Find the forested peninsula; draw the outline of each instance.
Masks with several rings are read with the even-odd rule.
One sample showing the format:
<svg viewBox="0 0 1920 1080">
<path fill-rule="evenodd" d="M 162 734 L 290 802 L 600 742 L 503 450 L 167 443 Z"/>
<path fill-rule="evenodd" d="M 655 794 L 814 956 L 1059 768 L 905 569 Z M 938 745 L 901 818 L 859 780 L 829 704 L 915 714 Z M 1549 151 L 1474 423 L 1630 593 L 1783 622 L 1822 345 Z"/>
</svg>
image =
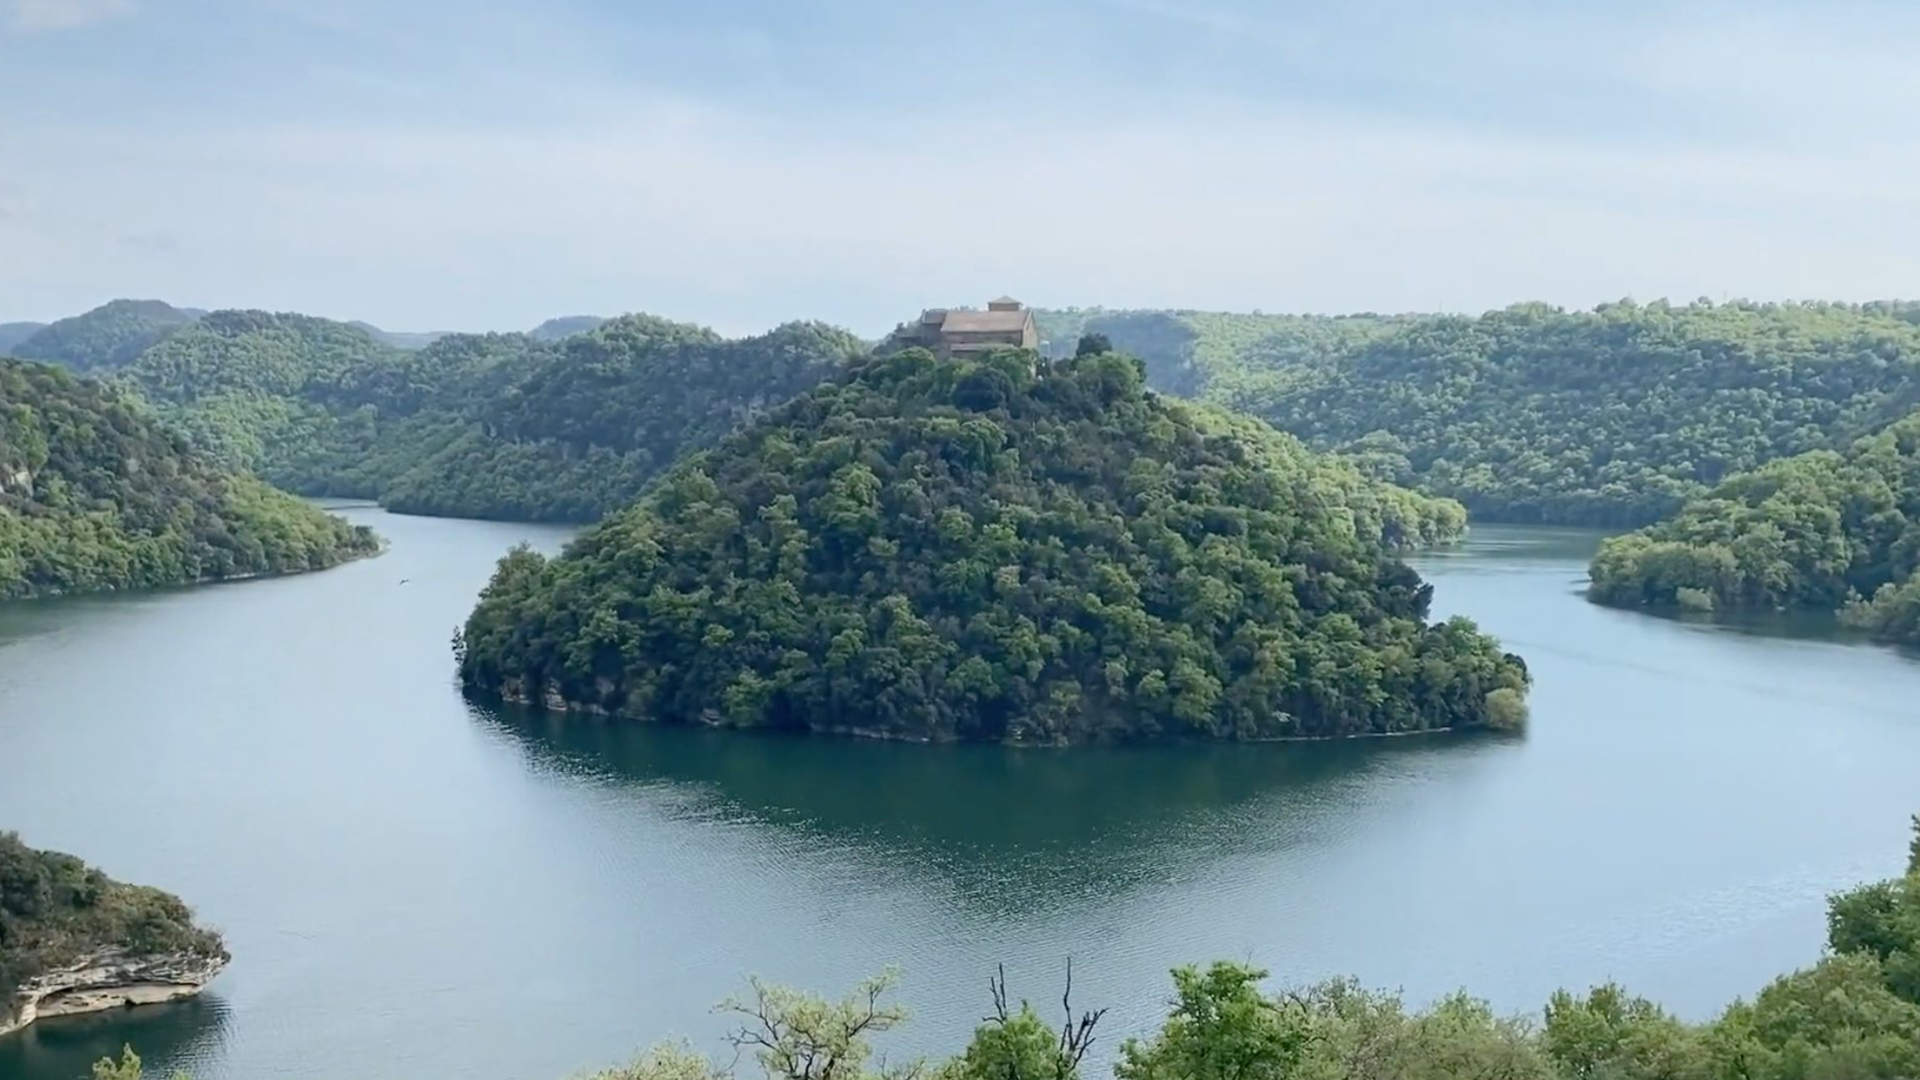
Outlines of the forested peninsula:
<svg viewBox="0 0 1920 1080">
<path fill-rule="evenodd" d="M 1920 308 L 1903 305 L 1701 303 L 1616 303 L 1581 312 L 1528 303 L 1478 316 L 1287 316 L 1170 312 L 1049 312 L 1041 320 L 1055 350 L 1079 332 L 1097 332 L 1146 359 L 1150 385 L 1257 415 L 1321 448 L 1349 455 L 1382 478 L 1462 501 L 1478 520 L 1598 526 L 1643 525 L 1665 516 L 1727 477 L 1779 458 L 1819 449 L 1840 449 L 1920 405 Z"/>
<path fill-rule="evenodd" d="M 1840 610 L 1847 620 L 1888 641 L 1920 645 L 1920 412 L 1840 451 L 1818 451 L 1785 459 L 1728 479 L 1705 496 L 1691 501 L 1672 519 L 1606 543 L 1592 565 L 1591 598 L 1607 604 L 1695 610 Z"/>
<path fill-rule="evenodd" d="M 1527 670 L 1464 619 L 1428 624 L 1429 588 L 1393 554 L 1401 547 L 1453 537 L 1465 523 L 1461 507 L 1375 482 L 1258 422 L 1148 393 L 1137 360 L 1107 352 L 1047 363 L 1024 351 L 953 361 L 915 348 L 866 361 L 672 469 L 639 503 L 586 532 L 555 560 L 521 549 L 504 559 L 459 640 L 462 679 L 477 692 L 661 721 L 1025 743 L 1342 736 L 1520 724 Z"/>
<path fill-rule="evenodd" d="M 149 588 L 318 569 L 379 550 L 371 533 L 194 453 L 180 435 L 163 426 L 115 387 L 43 365 L 0 359 L 0 598 L 92 591 Z"/>
<path fill-rule="evenodd" d="M 224 967 L 229 958 L 218 934 L 195 925 L 190 910 L 177 897 L 157 889 L 118 882 L 70 855 L 28 848 L 14 833 L 0 833 L 0 1036 L 42 1017 L 172 999 L 192 994 Z"/>
</svg>

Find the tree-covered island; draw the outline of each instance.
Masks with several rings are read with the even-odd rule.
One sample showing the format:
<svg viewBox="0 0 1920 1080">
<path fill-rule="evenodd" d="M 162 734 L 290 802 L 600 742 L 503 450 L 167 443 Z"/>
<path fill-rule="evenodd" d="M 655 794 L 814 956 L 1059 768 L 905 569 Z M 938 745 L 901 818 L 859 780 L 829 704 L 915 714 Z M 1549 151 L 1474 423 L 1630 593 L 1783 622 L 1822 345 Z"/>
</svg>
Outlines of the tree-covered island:
<svg viewBox="0 0 1920 1080">
<path fill-rule="evenodd" d="M 1048 363 L 1020 350 L 947 360 L 917 348 L 869 359 L 672 468 L 639 503 L 587 531 L 555 560 L 520 549 L 504 558 L 457 642 L 461 675 L 474 692 L 667 722 L 1025 743 L 1348 736 L 1518 725 L 1525 715 L 1526 667 L 1463 619 L 1428 623 L 1430 588 L 1396 556 L 1401 548 L 1457 536 L 1465 521 L 1461 507 L 1380 483 L 1255 421 L 1147 392 L 1137 360 L 1105 352 Z"/>
</svg>

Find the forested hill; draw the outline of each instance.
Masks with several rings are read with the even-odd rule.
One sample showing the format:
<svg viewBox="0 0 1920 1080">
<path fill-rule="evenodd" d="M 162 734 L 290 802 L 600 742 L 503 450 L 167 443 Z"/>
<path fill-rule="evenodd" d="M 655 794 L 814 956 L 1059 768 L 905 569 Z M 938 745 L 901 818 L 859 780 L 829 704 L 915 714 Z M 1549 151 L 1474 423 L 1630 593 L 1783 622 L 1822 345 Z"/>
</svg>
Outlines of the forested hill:
<svg viewBox="0 0 1920 1080">
<path fill-rule="evenodd" d="M 501 393 L 476 399 L 462 415 L 466 429 L 396 478 L 381 495 L 390 508 L 404 512 L 546 521 L 593 521 L 629 503 L 680 454 L 711 445 L 749 418 L 829 378 L 867 350 L 863 342 L 846 332 L 817 323 L 791 323 L 754 337 L 725 340 L 706 329 L 645 316 L 623 316 L 530 353 L 524 374 Z"/>
<path fill-rule="evenodd" d="M 1459 499 L 1484 520 L 1604 525 L 1641 524 L 1657 519 L 1733 473 L 1807 450 L 1842 447 L 1920 404 L 1920 333 L 1910 305 L 1618 304 L 1580 313 L 1526 304 L 1480 316 L 1229 317 L 1188 312 L 1049 312 L 1043 327 L 1104 333 L 1120 346 L 1144 350 L 1153 385 L 1256 414 L 1322 448 L 1352 454 L 1377 475 Z"/>
<path fill-rule="evenodd" d="M 168 586 L 235 577 L 319 569 L 378 549 L 372 534 L 192 453 L 180 436 L 162 427 L 110 386 L 43 365 L 0 359 L 0 597 Z"/>
<path fill-rule="evenodd" d="M 1695 609 L 1844 609 L 1847 618 L 1885 639 L 1920 645 L 1920 412 L 1840 452 L 1818 451 L 1775 462 L 1725 481 L 1706 496 L 1690 501 L 1673 519 L 1607 543 L 1592 566 L 1592 598 L 1606 603 Z"/>
<path fill-rule="evenodd" d="M 1920 405 L 1920 305 L 1710 304 L 1618 303 L 1579 313 L 1526 304 L 1476 317 L 1421 315 L 1318 316 L 1083 309 L 1037 313 L 1049 353 L 1069 353 L 1084 332 L 1144 358 L 1149 387 L 1247 412 L 1352 460 L 1376 477 L 1460 500 L 1482 520 L 1632 526 L 1661 519 L 1728 476 L 1813 449 L 1841 449 Z M 295 315 L 229 311 L 203 315 L 148 301 L 119 301 L 37 331 L 16 346 L 76 369 L 126 378 L 213 452 L 292 492 L 379 497 L 401 512 L 588 522 L 627 502 L 681 450 L 706 446 L 747 417 L 815 384 L 863 349 L 846 333 L 804 323 L 738 342 L 649 316 L 554 318 L 528 334 L 449 334 L 407 351 L 369 327 Z"/>
<path fill-rule="evenodd" d="M 912 349 L 863 363 L 672 469 L 638 504 L 591 529 L 554 561 L 522 549 L 505 558 L 464 630 L 460 670 L 474 690 L 664 721 L 1019 742 L 1334 736 L 1518 724 L 1524 715 L 1525 668 L 1464 620 L 1428 624 L 1429 589 L 1393 550 L 1458 534 L 1462 508 L 1378 483 L 1257 422 L 1146 393 L 1137 361 L 1107 352 L 1039 365 L 1032 353 L 1004 352 L 976 361 L 945 361 Z"/>
<path fill-rule="evenodd" d="M 34 322 L 8 322 L 0 324 L 0 355 L 9 355 L 19 344 L 45 328 L 46 324 Z"/>
<path fill-rule="evenodd" d="M 387 345 L 359 326 L 296 314 L 218 310 L 145 351 L 121 369 L 118 378 L 155 405 L 167 420 L 187 432 L 195 445 L 233 468 L 252 471 L 285 490 L 311 495 L 373 496 L 377 489 L 360 479 L 378 449 L 376 423 L 387 400 L 438 366 Z"/>
<path fill-rule="evenodd" d="M 1037 310 L 1036 319 L 1048 352 L 1057 358 L 1072 354 L 1082 336 L 1098 333 L 1116 349 L 1142 359 L 1150 387 L 1161 392 L 1218 401 L 1276 393 L 1320 372 L 1339 353 L 1425 316 L 1361 314 L 1337 316 L 1168 310 L 1078 309 Z"/>
<path fill-rule="evenodd" d="M 193 322 L 197 315 L 156 300 L 117 299 L 79 315 L 56 321 L 6 348 L 5 352 L 19 358 L 55 363 L 87 374 L 117 369 L 172 332 Z"/>
<path fill-rule="evenodd" d="M 707 329 L 642 315 L 626 316 L 545 343 L 523 334 L 448 334 L 417 350 L 396 349 L 362 326 L 293 314 L 224 310 L 212 313 L 139 354 L 118 374 L 207 452 L 293 493 L 377 498 L 400 512 L 528 520 L 591 521 L 628 502 L 683 449 L 709 445 L 749 416 L 814 385 L 866 350 L 852 334 L 815 324 L 790 324 L 755 337 L 726 341 Z"/>
</svg>

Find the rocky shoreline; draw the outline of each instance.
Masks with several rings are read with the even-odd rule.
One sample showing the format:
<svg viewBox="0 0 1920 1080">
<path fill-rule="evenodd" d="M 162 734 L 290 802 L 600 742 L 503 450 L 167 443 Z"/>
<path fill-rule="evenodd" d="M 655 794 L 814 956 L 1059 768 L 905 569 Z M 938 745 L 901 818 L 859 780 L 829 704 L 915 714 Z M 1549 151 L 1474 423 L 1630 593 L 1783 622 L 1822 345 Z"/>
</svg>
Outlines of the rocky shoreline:
<svg viewBox="0 0 1920 1080">
<path fill-rule="evenodd" d="M 230 957 L 224 950 L 211 955 L 189 952 L 137 955 L 120 948 L 107 948 L 88 954 L 71 964 L 44 972 L 18 987 L 0 1015 L 0 1037 L 22 1029 L 40 1019 L 171 1001 L 194 996 L 229 963 Z"/>
</svg>

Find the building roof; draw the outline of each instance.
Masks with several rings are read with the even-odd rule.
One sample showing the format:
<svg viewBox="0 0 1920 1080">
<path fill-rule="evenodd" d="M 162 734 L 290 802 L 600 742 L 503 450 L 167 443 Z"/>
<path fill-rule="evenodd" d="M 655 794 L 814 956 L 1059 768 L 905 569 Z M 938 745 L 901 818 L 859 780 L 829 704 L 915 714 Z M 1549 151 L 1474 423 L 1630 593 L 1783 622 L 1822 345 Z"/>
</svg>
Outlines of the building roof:
<svg viewBox="0 0 1920 1080">
<path fill-rule="evenodd" d="M 947 313 L 941 325 L 942 332 L 955 333 L 1023 332 L 1031 318 L 1031 312 L 1022 311 L 952 311 Z"/>
</svg>

